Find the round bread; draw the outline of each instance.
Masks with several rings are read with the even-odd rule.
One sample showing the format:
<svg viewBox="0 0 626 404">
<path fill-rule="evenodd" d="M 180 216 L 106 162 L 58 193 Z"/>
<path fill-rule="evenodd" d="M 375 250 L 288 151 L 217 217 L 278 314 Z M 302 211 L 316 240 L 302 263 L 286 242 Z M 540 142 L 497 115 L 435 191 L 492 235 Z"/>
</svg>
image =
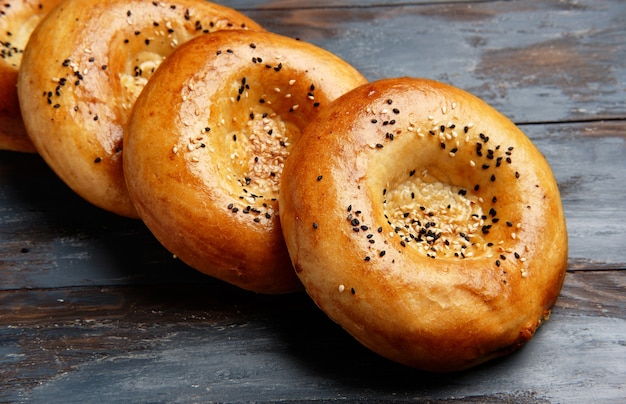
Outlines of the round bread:
<svg viewBox="0 0 626 404">
<path fill-rule="evenodd" d="M 30 0 L 12 1 L 4 1 L 0 11 L 0 150 L 9 150 L 22 152 L 35 153 L 36 149 L 28 137 L 23 123 L 19 106 L 17 91 L 17 79 L 24 48 L 32 32 L 42 17 L 55 7 L 62 0 Z"/>
<path fill-rule="evenodd" d="M 321 109 L 339 96 L 366 81 L 360 73 L 340 58 L 311 44 L 275 34 L 262 32 L 230 31 L 216 33 L 191 40 L 175 51 L 161 66 L 137 100 L 125 134 L 124 166 L 129 193 L 146 225 L 167 249 L 189 265 L 204 273 L 251 291 L 274 294 L 302 290 L 302 286 L 295 275 L 283 239 L 279 221 L 277 199 L 283 163 L 304 127 L 317 116 Z"/>
<path fill-rule="evenodd" d="M 135 99 L 163 59 L 180 44 L 198 35 L 219 30 L 240 29 L 262 29 L 255 22 L 232 9 L 201 0 L 172 0 L 155 2 L 138 0 L 66 0 L 44 18 L 34 31 L 24 52 L 18 83 L 19 100 L 28 134 L 39 153 L 66 184 L 82 197 L 99 207 L 124 216 L 133 217 L 137 215 L 126 190 L 122 169 L 122 147 L 123 129 Z"/>
<path fill-rule="evenodd" d="M 334 102 L 307 128 L 285 164 L 280 191 L 280 217 L 285 238 L 297 275 L 316 304 L 365 346 L 387 358 L 417 368 L 438 372 L 458 371 L 513 351 L 528 341 L 548 315 L 559 294 L 565 274 L 567 257 L 567 232 L 559 192 L 549 164 L 528 138 L 509 120 L 481 100 L 457 88 L 429 80 L 409 78 L 392 78 L 363 85 Z"/>
</svg>

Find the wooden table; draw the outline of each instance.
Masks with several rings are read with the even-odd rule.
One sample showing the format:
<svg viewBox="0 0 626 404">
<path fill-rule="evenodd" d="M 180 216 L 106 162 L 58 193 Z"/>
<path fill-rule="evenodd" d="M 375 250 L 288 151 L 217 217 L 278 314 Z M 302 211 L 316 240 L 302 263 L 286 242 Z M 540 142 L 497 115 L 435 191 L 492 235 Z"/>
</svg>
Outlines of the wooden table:
<svg viewBox="0 0 626 404">
<path fill-rule="evenodd" d="M 395 76 L 422 76 L 447 82 L 479 95 L 518 123 L 546 156 L 559 182 L 569 229 L 569 265 L 564 287 L 552 316 L 527 346 L 513 355 L 459 374 L 435 375 L 409 369 L 384 360 L 359 345 L 315 307 L 306 295 L 262 296 L 244 292 L 201 275 L 177 261 L 158 244 L 141 222 L 117 217 L 92 207 L 67 189 L 37 156 L 0 151 L 0 401 L 127 402 L 283 401 L 552 402 L 626 402 L 626 2 L 618 0 L 480 1 L 323 0 L 311 1 L 280 0 L 272 1 L 235 0 L 228 3 L 273 31 L 315 43 L 345 58 L 372 80 Z"/>
</svg>

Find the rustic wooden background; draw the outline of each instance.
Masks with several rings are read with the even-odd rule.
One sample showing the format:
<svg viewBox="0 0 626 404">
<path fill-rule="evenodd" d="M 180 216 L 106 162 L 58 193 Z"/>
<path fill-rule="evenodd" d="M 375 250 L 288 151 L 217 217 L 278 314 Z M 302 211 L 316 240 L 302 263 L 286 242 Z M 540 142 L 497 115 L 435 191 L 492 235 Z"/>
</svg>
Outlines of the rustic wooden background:
<svg viewBox="0 0 626 404">
<path fill-rule="evenodd" d="M 238 0 L 223 3 L 237 8 L 272 31 L 310 41 L 339 55 L 361 70 L 370 80 L 404 75 L 434 78 L 463 88 L 485 99 L 519 124 L 549 160 L 560 185 L 569 229 L 569 267 L 563 291 L 551 318 L 524 349 L 508 357 L 465 372 L 438 376 L 395 365 L 367 351 L 326 318 L 303 294 L 274 297 L 251 294 L 202 276 L 173 259 L 155 240 L 140 222 L 117 217 L 92 207 L 68 190 L 37 156 L 0 151 L 0 402 L 197 402 L 278 401 L 327 402 L 331 401 L 498 402 L 626 402 L 626 2 L 618 0 L 412 1 Z"/>
</svg>

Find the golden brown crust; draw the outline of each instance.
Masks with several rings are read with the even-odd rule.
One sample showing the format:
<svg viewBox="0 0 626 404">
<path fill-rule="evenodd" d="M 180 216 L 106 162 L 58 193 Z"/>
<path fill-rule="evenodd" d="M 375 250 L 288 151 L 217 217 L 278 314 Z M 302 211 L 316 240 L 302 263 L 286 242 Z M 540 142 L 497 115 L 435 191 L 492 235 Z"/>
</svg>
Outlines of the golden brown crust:
<svg viewBox="0 0 626 404">
<path fill-rule="evenodd" d="M 17 91 L 17 79 L 24 48 L 32 32 L 40 20 L 56 6 L 61 0 L 25 0 L 15 1 L 10 0 L 3 2 L 0 14 L 0 150 L 8 150 L 31 153 L 36 153 L 34 146 L 28 137 L 22 119 L 19 106 Z"/>
<path fill-rule="evenodd" d="M 479 99 L 459 89 L 429 80 L 398 78 L 366 84 L 335 101 L 308 127 L 284 166 L 280 197 L 280 216 L 285 239 L 299 278 L 314 301 L 332 318 L 366 346 L 384 356 L 407 365 L 438 372 L 461 370 L 507 353 L 525 344 L 549 313 L 561 289 L 567 263 L 567 234 L 559 192 L 549 165 L 532 143 L 512 122 Z"/>
<path fill-rule="evenodd" d="M 36 28 L 25 50 L 18 80 L 18 95 L 28 134 L 38 151 L 55 172 L 77 193 L 92 203 L 102 208 L 124 216 L 136 217 L 136 213 L 125 188 L 122 170 L 122 146 L 123 128 L 135 98 L 160 62 L 180 44 L 197 35 L 218 30 L 250 28 L 261 29 L 254 21 L 229 8 L 201 0 L 178 0 L 153 2 L 137 0 L 91 0 L 87 8 L 84 1 L 68 0 L 51 12 Z"/>
<path fill-rule="evenodd" d="M 302 286 L 295 275 L 283 240 L 277 210 L 277 198 L 283 162 L 306 124 L 315 119 L 319 110 L 342 94 L 366 81 L 362 75 L 344 61 L 324 50 L 304 42 L 270 33 L 228 31 L 196 38 L 182 46 L 166 60 L 137 100 L 125 136 L 124 166 L 128 188 L 142 219 L 164 246 L 186 263 L 200 271 L 252 291 L 266 293 L 282 293 L 301 290 Z"/>
</svg>

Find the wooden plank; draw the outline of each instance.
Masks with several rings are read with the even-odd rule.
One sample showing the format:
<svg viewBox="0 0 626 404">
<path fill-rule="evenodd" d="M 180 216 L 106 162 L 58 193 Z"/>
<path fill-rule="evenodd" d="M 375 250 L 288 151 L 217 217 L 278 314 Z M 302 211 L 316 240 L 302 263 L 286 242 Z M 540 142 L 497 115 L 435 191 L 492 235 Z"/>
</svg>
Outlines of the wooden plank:
<svg viewBox="0 0 626 404">
<path fill-rule="evenodd" d="M 540 125 L 520 125 L 545 156 L 552 168 L 559 185 L 567 222 L 569 242 L 569 269 L 607 269 L 626 268 L 626 186 L 626 164 L 624 158 L 626 151 L 626 121 L 612 121 L 608 122 L 587 122 L 572 124 Z"/>
<path fill-rule="evenodd" d="M 568 274 L 562 296 L 551 318 L 525 348 L 515 354 L 469 371 L 448 375 L 433 375 L 406 368 L 382 359 L 364 348 L 334 324 L 303 294 L 284 296 L 258 296 L 220 284 L 179 287 L 150 287 L 78 288 L 50 290 L 0 292 L 0 401 L 53 401 L 59 397 L 70 397 L 78 403 L 84 400 L 171 401 L 268 401 L 291 400 L 315 401 L 368 399 L 401 401 L 454 400 L 477 402 L 581 402 L 588 401 L 617 402 L 624 397 L 623 377 L 626 373 L 626 299 L 620 291 L 626 287 L 626 271 Z"/>
<path fill-rule="evenodd" d="M 574 2 L 548 1 L 481 2 L 473 3 L 415 4 L 344 9 L 310 9 L 250 10 L 247 14 L 272 31 L 312 42 L 339 55 L 363 72 L 370 80 L 407 75 L 437 79 L 468 90 L 483 98 L 517 122 L 549 122 L 597 119 L 624 118 L 626 109 L 626 42 L 622 40 L 626 35 L 626 8 L 623 2 L 614 0 L 587 0 Z"/>
<path fill-rule="evenodd" d="M 117 401 L 143 402 L 270 401 L 478 402 L 483 403 L 591 402 L 620 403 L 626 401 L 626 295 L 626 190 L 626 96 L 626 6 L 622 0 L 538 1 L 442 1 L 234 0 L 227 5 L 240 9 L 272 31 L 310 41 L 342 56 L 372 79 L 407 75 L 433 78 L 462 87 L 483 98 L 520 124 L 550 162 L 561 190 L 569 231 L 569 265 L 564 287 L 551 318 L 523 350 L 470 371 L 449 375 L 426 374 L 386 361 L 361 346 L 318 310 L 306 295 L 268 296 L 252 294 L 203 276 L 172 258 L 139 221 L 117 217 L 87 204 L 62 184 L 37 156 L 0 151 L 0 402 Z"/>
<path fill-rule="evenodd" d="M 626 271 L 620 270 L 618 271 L 588 272 L 587 271 L 571 272 L 567 274 L 562 292 L 557 303 L 557 309 L 570 313 L 574 313 L 586 316 L 614 317 L 626 320 L 626 296 L 624 292 L 626 288 Z"/>
<path fill-rule="evenodd" d="M 204 277 L 176 260 L 160 246 L 141 222 L 118 217 L 97 209 L 79 198 L 57 179 L 38 156 L 1 152 L 0 157 L 0 272 L 3 278 L 0 290 L 27 288 L 162 283 L 192 283 L 206 281 Z M 626 151 L 624 121 L 555 125 L 522 125 L 523 129 L 542 151 L 552 166 L 560 186 L 568 224 L 570 269 L 577 270 L 626 268 L 624 249 L 626 236 L 626 201 L 623 184 L 626 180 L 626 164 L 622 161 Z"/>
<path fill-rule="evenodd" d="M 140 221 L 119 217 L 94 207 L 80 198 L 59 180 L 39 156 L 8 152 L 0 152 L 0 272 L 2 279 L 0 289 L 12 289 L 48 287 L 52 288 L 79 285 L 107 285 L 137 283 L 202 282 L 205 278 L 173 258 L 156 240 Z"/>
</svg>

